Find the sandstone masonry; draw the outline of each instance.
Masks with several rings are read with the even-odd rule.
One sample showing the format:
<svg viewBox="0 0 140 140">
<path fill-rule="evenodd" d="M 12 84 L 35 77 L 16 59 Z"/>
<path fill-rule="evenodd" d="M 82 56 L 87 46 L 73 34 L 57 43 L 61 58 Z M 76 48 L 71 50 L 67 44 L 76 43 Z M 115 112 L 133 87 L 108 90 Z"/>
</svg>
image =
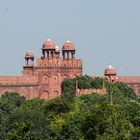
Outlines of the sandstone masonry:
<svg viewBox="0 0 140 140">
<path fill-rule="evenodd" d="M 61 84 L 64 78 L 74 78 L 80 75 L 82 75 L 82 60 L 78 59 L 75 58 L 75 52 L 76 50 L 73 44 L 69 41 L 66 42 L 62 48 L 62 59 L 60 56 L 60 51 L 58 46 L 56 46 L 54 42 L 49 39 L 43 44 L 42 49 L 42 55 L 41 57 L 36 59 L 36 62 L 34 66 L 34 56 L 32 52 L 28 51 L 25 56 L 26 65 L 24 66 L 23 67 L 23 76 L 19 77 L 11 76 L 0 76 L 0 92 L 1 94 L 7 92 L 16 92 L 25 97 L 28 99 L 38 98 L 47 99 L 51 99 L 56 97 L 61 96 Z"/>
</svg>

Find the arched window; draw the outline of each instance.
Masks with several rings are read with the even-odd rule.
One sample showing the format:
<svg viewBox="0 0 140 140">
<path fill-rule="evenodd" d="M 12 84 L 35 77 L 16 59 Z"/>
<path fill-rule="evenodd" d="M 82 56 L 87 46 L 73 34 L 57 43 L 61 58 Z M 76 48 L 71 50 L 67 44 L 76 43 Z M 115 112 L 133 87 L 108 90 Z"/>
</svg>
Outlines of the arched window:
<svg viewBox="0 0 140 140">
<path fill-rule="evenodd" d="M 42 99 L 49 99 L 49 92 L 45 90 L 46 91 L 43 91 L 40 97 Z"/>
<path fill-rule="evenodd" d="M 74 73 L 73 78 L 76 78 L 78 76 L 75 74 Z"/>
<path fill-rule="evenodd" d="M 54 97 L 58 97 L 59 95 L 59 93 L 56 89 L 54 92 Z"/>
<path fill-rule="evenodd" d="M 59 82 L 59 78 L 57 74 L 53 75 L 53 82 L 56 84 L 60 83 Z"/>
<path fill-rule="evenodd" d="M 48 75 L 44 75 L 42 79 L 42 83 L 44 84 L 48 84 L 49 82 L 49 76 Z"/>
<path fill-rule="evenodd" d="M 69 78 L 68 75 L 65 74 L 64 77 L 64 79 L 68 79 Z"/>
</svg>

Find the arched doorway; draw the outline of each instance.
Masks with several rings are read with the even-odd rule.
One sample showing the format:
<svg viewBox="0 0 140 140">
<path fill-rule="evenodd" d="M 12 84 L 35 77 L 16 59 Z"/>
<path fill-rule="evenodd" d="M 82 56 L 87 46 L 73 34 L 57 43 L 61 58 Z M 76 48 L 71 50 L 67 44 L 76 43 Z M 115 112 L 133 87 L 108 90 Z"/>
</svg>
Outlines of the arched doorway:
<svg viewBox="0 0 140 140">
<path fill-rule="evenodd" d="M 64 79 L 68 79 L 69 78 L 68 75 L 65 74 L 64 77 Z"/>
<path fill-rule="evenodd" d="M 42 83 L 44 84 L 48 84 L 49 82 L 49 76 L 48 75 L 44 75 L 42 79 Z"/>
<path fill-rule="evenodd" d="M 45 90 L 46 91 L 43 91 L 40 97 L 42 99 L 49 99 L 49 92 Z"/>
<path fill-rule="evenodd" d="M 58 84 L 59 82 L 59 78 L 57 74 L 53 75 L 53 80 L 54 84 Z"/>
<path fill-rule="evenodd" d="M 59 93 L 56 89 L 53 94 L 54 94 L 54 97 L 59 97 Z"/>
<path fill-rule="evenodd" d="M 77 75 L 75 74 L 74 73 L 73 78 L 77 78 Z"/>
</svg>

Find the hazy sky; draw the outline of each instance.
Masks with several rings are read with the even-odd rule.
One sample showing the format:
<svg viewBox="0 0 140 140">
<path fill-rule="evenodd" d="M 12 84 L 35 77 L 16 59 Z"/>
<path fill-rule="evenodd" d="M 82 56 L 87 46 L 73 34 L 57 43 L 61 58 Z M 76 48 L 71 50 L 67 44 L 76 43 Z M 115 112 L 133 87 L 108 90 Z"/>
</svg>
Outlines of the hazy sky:
<svg viewBox="0 0 140 140">
<path fill-rule="evenodd" d="M 102 75 L 105 69 L 108 65 L 110 63 L 116 68 L 119 75 L 140 75 L 140 7 L 140 0 L 0 0 L 0 75 L 20 75 L 24 64 L 24 56 L 26 51 L 32 50 L 36 58 L 41 56 L 41 48 L 43 43 L 47 38 L 51 38 L 55 43 L 61 47 L 66 40 L 70 40 L 74 43 L 77 50 L 77 58 L 82 58 L 84 70 L 84 74 L 97 75 Z"/>
</svg>

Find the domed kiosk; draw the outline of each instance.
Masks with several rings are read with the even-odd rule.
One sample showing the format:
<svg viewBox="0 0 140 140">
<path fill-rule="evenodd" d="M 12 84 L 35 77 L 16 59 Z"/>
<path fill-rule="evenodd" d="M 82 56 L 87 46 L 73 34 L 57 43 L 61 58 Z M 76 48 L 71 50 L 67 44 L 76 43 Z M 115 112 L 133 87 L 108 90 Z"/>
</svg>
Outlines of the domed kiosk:
<svg viewBox="0 0 140 140">
<path fill-rule="evenodd" d="M 111 65 L 110 65 L 105 69 L 104 74 L 106 78 L 107 78 L 109 82 L 115 82 L 117 73 L 115 68 Z"/>
<path fill-rule="evenodd" d="M 55 49 L 55 44 L 51 39 L 47 39 L 47 41 L 45 41 L 42 47 L 43 50 L 50 49 Z"/>
<path fill-rule="evenodd" d="M 63 46 L 62 50 L 63 58 L 64 59 L 75 59 L 75 50 L 76 50 L 72 42 L 68 40 L 67 40 Z"/>
<path fill-rule="evenodd" d="M 28 51 L 25 55 L 26 66 L 33 66 L 34 58 L 34 56 L 32 52 L 30 51 Z"/>
<path fill-rule="evenodd" d="M 46 39 L 48 40 L 44 42 L 42 48 L 43 59 L 44 58 L 53 58 L 54 57 L 55 49 L 55 43 L 50 39 Z"/>
</svg>

